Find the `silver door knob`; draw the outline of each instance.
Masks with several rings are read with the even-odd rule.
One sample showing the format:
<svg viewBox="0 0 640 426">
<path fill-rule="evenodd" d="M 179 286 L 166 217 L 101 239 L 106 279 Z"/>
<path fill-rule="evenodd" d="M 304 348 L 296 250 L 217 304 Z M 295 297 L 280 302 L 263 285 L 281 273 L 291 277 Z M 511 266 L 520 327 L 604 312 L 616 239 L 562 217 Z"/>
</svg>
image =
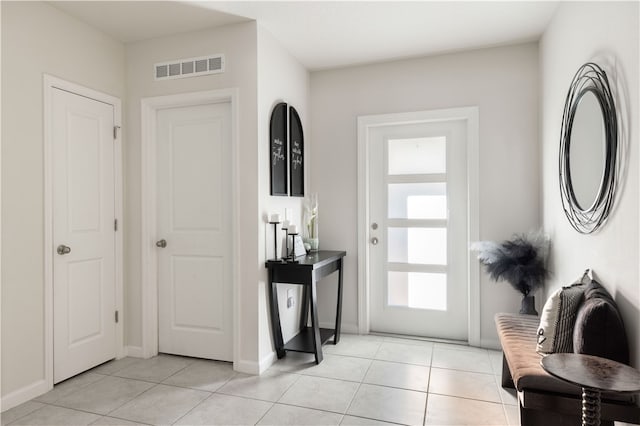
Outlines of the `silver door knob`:
<svg viewBox="0 0 640 426">
<path fill-rule="evenodd" d="M 59 245 L 56 250 L 59 255 L 63 255 L 67 254 L 71 252 L 71 248 L 67 246 L 63 245 Z"/>
<path fill-rule="evenodd" d="M 371 241 L 370 239 L 372 245 L 377 245 L 379 241 L 377 237 L 373 237 L 372 239 L 371 237 Z"/>
<path fill-rule="evenodd" d="M 156 242 L 156 246 L 160 248 L 165 248 L 167 245 L 167 243 L 165 239 L 162 239 Z"/>
</svg>

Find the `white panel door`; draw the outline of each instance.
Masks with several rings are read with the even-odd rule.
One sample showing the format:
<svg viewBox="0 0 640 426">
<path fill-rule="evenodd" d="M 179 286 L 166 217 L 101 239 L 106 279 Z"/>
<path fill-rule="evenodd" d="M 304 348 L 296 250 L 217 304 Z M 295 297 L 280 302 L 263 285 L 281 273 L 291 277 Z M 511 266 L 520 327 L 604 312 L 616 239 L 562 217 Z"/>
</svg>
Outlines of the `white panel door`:
<svg viewBox="0 0 640 426">
<path fill-rule="evenodd" d="M 159 110 L 157 114 L 157 233 L 159 312 L 159 352 L 229 361 L 233 359 L 231 253 L 231 166 L 230 103 L 211 104 Z"/>
<path fill-rule="evenodd" d="M 54 88 L 53 93 L 52 139 L 53 165 L 53 239 L 54 305 L 54 384 L 115 357 L 116 353 L 115 315 L 114 144 L 113 134 L 114 122 L 114 110 L 112 105 Z"/>
<path fill-rule="evenodd" d="M 466 264 L 468 245 L 467 237 L 466 130 L 464 121 L 440 121 L 442 122 L 382 126 L 371 128 L 369 135 L 369 223 L 368 236 L 370 247 L 370 329 L 374 331 L 462 340 L 467 340 L 468 327 L 467 270 Z"/>
</svg>

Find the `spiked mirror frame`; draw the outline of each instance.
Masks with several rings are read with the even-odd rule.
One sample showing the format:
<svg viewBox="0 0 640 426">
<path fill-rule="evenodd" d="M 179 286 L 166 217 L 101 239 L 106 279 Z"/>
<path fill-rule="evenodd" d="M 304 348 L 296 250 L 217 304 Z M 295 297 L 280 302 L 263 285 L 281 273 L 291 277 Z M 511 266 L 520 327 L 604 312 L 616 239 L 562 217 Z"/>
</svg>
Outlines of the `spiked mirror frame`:
<svg viewBox="0 0 640 426">
<path fill-rule="evenodd" d="M 575 230 L 584 234 L 592 233 L 601 227 L 605 222 L 613 205 L 617 184 L 617 171 L 619 158 L 617 112 L 607 76 L 601 67 L 594 63 L 586 63 L 579 68 L 575 75 L 568 91 L 563 114 L 561 131 L 559 155 L 559 178 L 561 198 L 564 211 L 570 223 Z M 604 131 L 605 138 L 603 171 L 598 192 L 592 205 L 585 209 L 580 206 L 575 195 L 570 166 L 570 150 L 572 129 L 577 108 L 582 97 L 590 91 L 597 99 L 603 115 Z"/>
</svg>

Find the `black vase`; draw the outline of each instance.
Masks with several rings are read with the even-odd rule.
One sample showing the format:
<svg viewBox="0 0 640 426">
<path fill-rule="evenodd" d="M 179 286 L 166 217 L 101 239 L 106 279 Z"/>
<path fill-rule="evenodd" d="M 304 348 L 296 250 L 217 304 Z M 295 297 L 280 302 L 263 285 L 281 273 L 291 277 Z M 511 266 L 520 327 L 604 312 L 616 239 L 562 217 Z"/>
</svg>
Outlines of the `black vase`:
<svg viewBox="0 0 640 426">
<path fill-rule="evenodd" d="M 535 309 L 535 296 L 523 296 L 521 303 L 521 307 L 519 313 L 520 314 L 530 315 L 534 315 L 538 316 L 538 312 Z"/>
</svg>

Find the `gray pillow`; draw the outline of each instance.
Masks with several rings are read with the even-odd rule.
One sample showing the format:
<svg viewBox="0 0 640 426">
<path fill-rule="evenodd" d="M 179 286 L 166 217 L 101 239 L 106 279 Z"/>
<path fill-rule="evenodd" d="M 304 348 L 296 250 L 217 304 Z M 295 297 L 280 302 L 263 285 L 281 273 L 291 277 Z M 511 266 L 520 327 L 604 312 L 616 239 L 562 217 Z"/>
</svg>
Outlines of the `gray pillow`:
<svg viewBox="0 0 640 426">
<path fill-rule="evenodd" d="M 629 351 L 627 338 L 622 319 L 615 302 L 606 290 L 597 281 L 592 280 L 585 291 L 585 300 L 578 311 L 573 336 L 573 348 L 575 353 L 599 356 L 627 364 L 629 363 Z"/>
</svg>

